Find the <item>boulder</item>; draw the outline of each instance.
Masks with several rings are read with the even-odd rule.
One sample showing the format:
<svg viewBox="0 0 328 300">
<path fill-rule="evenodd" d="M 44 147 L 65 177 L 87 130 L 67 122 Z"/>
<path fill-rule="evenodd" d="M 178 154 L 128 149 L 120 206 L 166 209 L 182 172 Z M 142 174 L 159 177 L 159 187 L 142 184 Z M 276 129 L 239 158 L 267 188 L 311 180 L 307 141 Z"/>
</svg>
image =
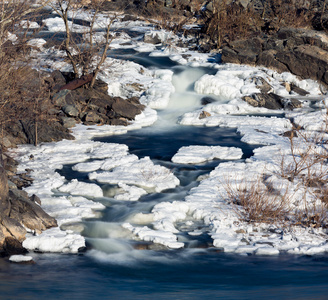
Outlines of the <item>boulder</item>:
<svg viewBox="0 0 328 300">
<path fill-rule="evenodd" d="M 112 105 L 112 109 L 116 114 L 117 116 L 126 118 L 130 120 L 134 120 L 135 116 L 141 113 L 144 106 L 136 104 L 135 104 L 134 100 L 126 100 L 122 98 L 118 97 L 114 97 L 113 99 L 114 101 Z"/>
<path fill-rule="evenodd" d="M 60 90 L 60 91 L 54 94 L 52 98 L 52 103 L 56 106 L 63 106 L 67 104 L 66 97 L 68 95 L 72 92 L 68 90 Z"/>
<path fill-rule="evenodd" d="M 13 255 L 24 254 L 28 252 L 22 245 L 19 241 L 12 237 L 7 237 L 6 236 L 5 241 L 3 244 L 3 249 L 6 255 Z"/>
<path fill-rule="evenodd" d="M 30 197 L 26 194 L 22 193 L 22 191 L 12 189 L 9 193 L 9 198 L 11 205 L 10 217 L 18 222 L 25 227 L 35 231 L 39 233 L 44 230 L 58 225 L 55 219 L 47 214 L 43 210 L 35 201 L 41 203 L 40 199 L 34 195 Z"/>
<path fill-rule="evenodd" d="M 61 119 L 61 123 L 64 127 L 68 129 L 73 127 L 75 126 L 77 122 L 74 118 L 66 117 L 62 117 Z"/>
<path fill-rule="evenodd" d="M 103 121 L 103 120 L 96 112 L 92 111 L 91 111 L 87 113 L 86 113 L 83 119 L 83 121 L 89 124 L 93 124 L 102 123 Z"/>
<path fill-rule="evenodd" d="M 290 87 L 291 91 L 292 91 L 302 96 L 305 96 L 309 94 L 309 92 L 299 87 L 292 83 L 291 85 L 290 83 Z"/>
<path fill-rule="evenodd" d="M 286 65 L 290 71 L 290 72 L 303 78 L 310 78 L 318 80 L 328 85 L 328 52 L 322 49 L 315 46 L 307 45 L 302 45 L 297 47 L 292 51 L 277 52 L 276 59 Z"/>
<path fill-rule="evenodd" d="M 68 116 L 71 117 L 77 117 L 79 114 L 79 110 L 76 105 L 66 105 L 62 107 L 63 112 Z"/>
<path fill-rule="evenodd" d="M 270 109 L 282 109 L 283 107 L 282 101 L 282 97 L 279 96 L 273 93 L 266 94 L 262 93 L 255 93 L 250 96 L 246 96 L 242 98 L 245 101 L 249 104 L 255 107 L 262 107 Z"/>
<path fill-rule="evenodd" d="M 2 224 L 10 234 L 11 236 L 20 242 L 22 242 L 25 238 L 25 236 L 27 232 L 26 230 L 20 222 L 12 218 L 5 216 L 4 216 L 1 221 Z"/>
<path fill-rule="evenodd" d="M 243 100 L 249 104 L 255 107 L 264 107 L 264 108 L 277 110 L 282 109 L 291 109 L 298 108 L 302 106 L 301 102 L 296 99 L 286 99 L 276 94 L 272 93 L 254 93 L 253 95 L 247 96 L 242 97 Z"/>
</svg>

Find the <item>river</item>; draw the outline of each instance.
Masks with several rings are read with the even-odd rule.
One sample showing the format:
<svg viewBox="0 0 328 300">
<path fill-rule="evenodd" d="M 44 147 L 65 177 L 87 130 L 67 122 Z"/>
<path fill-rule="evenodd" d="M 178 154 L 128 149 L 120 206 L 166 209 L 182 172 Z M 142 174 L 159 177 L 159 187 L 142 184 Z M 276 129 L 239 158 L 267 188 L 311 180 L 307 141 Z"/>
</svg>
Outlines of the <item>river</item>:
<svg viewBox="0 0 328 300">
<path fill-rule="evenodd" d="M 200 108 L 203 96 L 194 92 L 194 84 L 205 74 L 215 74 L 216 70 L 208 67 L 192 67 L 182 66 L 165 57 L 150 57 L 148 53 L 139 54 L 133 51 L 114 51 L 108 54 L 114 57 L 132 60 L 148 68 L 171 69 L 174 73 L 172 82 L 175 90 L 166 109 L 158 110 L 158 119 L 152 126 L 130 131 L 125 134 L 94 138 L 97 142 L 126 144 L 130 154 L 135 154 L 140 159 L 148 155 L 154 163 L 167 167 L 179 180 L 181 185 L 161 192 L 144 195 L 137 201 L 117 201 L 112 196 L 117 186 L 109 184 L 100 184 L 106 198 L 104 209 L 99 217 L 85 220 L 79 225 L 83 226 L 82 235 L 86 238 L 87 250 L 77 255 L 63 254 L 31 253 L 36 264 L 14 264 L 4 260 L 0 261 L 0 299 L 158 299 L 265 299 L 326 299 L 328 290 L 327 278 L 328 256 L 324 254 L 315 256 L 282 254 L 271 256 L 226 253 L 213 245 L 208 226 L 200 220 L 189 220 L 192 224 L 185 228 L 185 222 L 177 223 L 177 239 L 186 245 L 181 249 L 169 249 L 151 242 L 135 240 L 120 226 L 138 213 L 149 214 L 155 205 L 162 202 L 182 201 L 188 194 L 191 189 L 199 185 L 198 177 L 208 175 L 213 169 L 226 160 L 212 160 L 208 162 L 196 164 L 178 164 L 171 161 L 172 156 L 182 147 L 191 145 L 237 147 L 242 149 L 243 155 L 238 161 L 242 162 L 253 155 L 253 150 L 261 146 L 254 144 L 250 145 L 241 141 L 241 135 L 236 132 L 236 128 L 193 126 L 178 125 L 179 118 L 185 113 Z M 58 172 L 68 180 L 76 179 L 89 183 L 94 181 L 90 180 L 87 173 L 74 171 L 71 165 L 66 165 Z M 215 102 L 226 103 L 229 99 L 212 96 Z M 188 233 L 192 230 L 201 232 L 195 236 Z"/>
</svg>

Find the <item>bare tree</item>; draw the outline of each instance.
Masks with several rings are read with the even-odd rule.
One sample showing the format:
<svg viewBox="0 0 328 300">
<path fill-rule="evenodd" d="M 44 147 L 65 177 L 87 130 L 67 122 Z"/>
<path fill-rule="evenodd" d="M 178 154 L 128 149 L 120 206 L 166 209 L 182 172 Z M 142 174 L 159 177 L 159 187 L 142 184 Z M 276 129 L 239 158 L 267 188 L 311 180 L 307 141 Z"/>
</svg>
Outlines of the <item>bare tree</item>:
<svg viewBox="0 0 328 300">
<path fill-rule="evenodd" d="M 42 2 L 36 6 L 32 5 L 32 1 L 26 0 L 9 0 L 5 1 L 0 1 L 0 58 L 3 54 L 3 44 L 7 41 L 10 31 L 14 29 L 16 25 L 28 15 L 36 12 L 40 10 L 50 3 L 52 0 L 46 0 Z"/>
<path fill-rule="evenodd" d="M 83 2 L 76 0 L 70 0 L 66 1 L 62 0 L 57 0 L 51 5 L 56 12 L 57 12 L 64 22 L 66 35 L 64 43 L 64 48 L 73 70 L 76 79 L 77 78 L 87 75 L 94 74 L 90 76 L 91 82 L 90 86 L 93 87 L 98 73 L 107 56 L 107 51 L 114 36 L 111 33 L 111 26 L 117 16 L 115 15 L 104 15 L 102 27 L 100 30 L 104 30 L 104 37 L 102 42 L 96 42 L 94 39 L 94 35 L 100 24 L 97 24 L 102 5 L 107 1 L 105 0 L 98 0 L 88 1 L 88 5 L 86 9 Z M 74 17 L 81 10 L 88 14 L 89 25 L 84 34 L 85 39 L 79 42 L 74 36 L 73 23 L 74 25 Z"/>
</svg>

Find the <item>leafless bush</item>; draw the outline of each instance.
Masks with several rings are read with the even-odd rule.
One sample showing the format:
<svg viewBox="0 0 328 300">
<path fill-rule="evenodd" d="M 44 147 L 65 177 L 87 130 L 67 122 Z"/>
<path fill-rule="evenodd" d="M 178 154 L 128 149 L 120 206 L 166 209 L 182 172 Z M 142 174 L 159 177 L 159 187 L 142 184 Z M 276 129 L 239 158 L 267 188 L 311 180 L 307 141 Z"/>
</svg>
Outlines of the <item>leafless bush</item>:
<svg viewBox="0 0 328 300">
<path fill-rule="evenodd" d="M 52 7 L 59 15 L 62 19 L 65 25 L 65 29 L 66 37 L 64 41 L 64 48 L 76 78 L 93 73 L 93 78 L 89 87 L 93 87 L 98 73 L 107 56 L 107 51 L 111 42 L 114 37 L 110 32 L 112 23 L 117 19 L 117 15 L 112 16 L 108 14 L 104 25 L 104 37 L 103 42 L 94 42 L 94 36 L 96 29 L 96 22 L 102 6 L 107 1 L 103 0 L 91 1 L 85 9 L 85 3 L 77 0 L 70 0 L 66 1 L 62 0 L 56 0 L 52 5 Z M 72 27 L 69 20 L 73 14 L 73 18 L 72 24 L 74 24 L 74 18 L 82 9 L 83 12 L 88 14 L 89 25 L 83 34 L 85 38 L 81 41 L 75 38 Z"/>
<path fill-rule="evenodd" d="M 32 1 L 9 0 L 0 2 L 0 112 L 0 123 L 1 137 L 3 134 L 4 128 L 14 121 L 32 114 L 34 110 L 31 106 L 35 106 L 35 97 L 40 97 L 40 86 L 32 90 L 26 83 L 26 79 L 30 78 L 29 55 L 30 47 L 27 43 L 27 33 L 30 32 L 28 26 L 23 26 L 31 23 L 39 10 L 49 3 L 49 1 L 44 1 L 37 6 L 32 5 Z"/>
</svg>

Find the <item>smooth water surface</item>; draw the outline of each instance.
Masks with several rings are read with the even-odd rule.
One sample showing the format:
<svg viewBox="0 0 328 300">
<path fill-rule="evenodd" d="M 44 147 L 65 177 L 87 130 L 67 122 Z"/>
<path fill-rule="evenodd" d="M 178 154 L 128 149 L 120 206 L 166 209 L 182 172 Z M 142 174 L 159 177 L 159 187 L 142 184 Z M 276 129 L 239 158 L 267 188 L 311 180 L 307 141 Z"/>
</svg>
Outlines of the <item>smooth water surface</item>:
<svg viewBox="0 0 328 300">
<path fill-rule="evenodd" d="M 34 255 L 37 263 L 33 265 L 18 265 L 1 262 L 0 267 L 0 279 L 1 299 L 173 299 L 310 299 L 327 299 L 328 286 L 327 277 L 328 257 L 285 256 L 271 257 L 251 257 L 225 254 L 221 253 L 194 253 L 190 258 L 183 253 L 157 253 L 158 260 L 139 259 L 137 263 L 131 261 L 125 265 L 117 264 L 95 259 L 85 256 L 53 255 L 46 254 Z"/>
</svg>

